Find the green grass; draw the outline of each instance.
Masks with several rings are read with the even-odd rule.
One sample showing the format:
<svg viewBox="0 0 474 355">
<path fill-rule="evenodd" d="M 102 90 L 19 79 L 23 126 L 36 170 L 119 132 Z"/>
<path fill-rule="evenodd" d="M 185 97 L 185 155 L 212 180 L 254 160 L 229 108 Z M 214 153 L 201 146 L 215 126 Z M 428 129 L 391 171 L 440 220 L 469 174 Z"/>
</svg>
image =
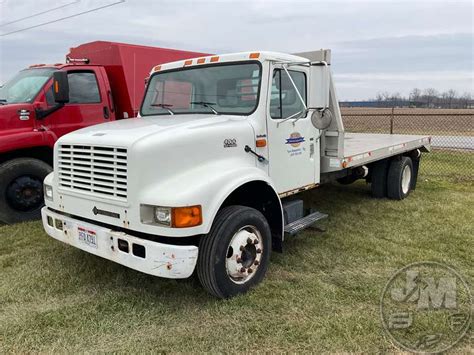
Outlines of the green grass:
<svg viewBox="0 0 474 355">
<path fill-rule="evenodd" d="M 48 237 L 39 222 L 0 227 L 0 352 L 74 352 L 78 351 L 143 352 L 245 351 L 388 352 L 397 351 L 385 335 L 380 322 L 379 305 L 381 291 L 391 275 L 403 266 L 416 261 L 430 260 L 446 263 L 454 267 L 471 283 L 473 276 L 474 197 L 472 180 L 455 178 L 456 156 L 433 156 L 428 159 L 439 159 L 448 173 L 442 176 L 422 169 L 418 188 L 404 201 L 375 200 L 370 197 L 368 187 L 362 182 L 348 186 L 326 185 L 305 195 L 306 201 L 314 207 L 331 215 L 324 225 L 326 232 L 308 231 L 286 242 L 284 254 L 274 253 L 268 273 L 263 283 L 249 294 L 223 301 L 208 296 L 201 288 L 196 278 L 180 281 L 160 279 L 145 275 L 65 245 Z M 467 340 L 455 347 L 456 352 L 465 353 L 473 349 Z"/>
</svg>

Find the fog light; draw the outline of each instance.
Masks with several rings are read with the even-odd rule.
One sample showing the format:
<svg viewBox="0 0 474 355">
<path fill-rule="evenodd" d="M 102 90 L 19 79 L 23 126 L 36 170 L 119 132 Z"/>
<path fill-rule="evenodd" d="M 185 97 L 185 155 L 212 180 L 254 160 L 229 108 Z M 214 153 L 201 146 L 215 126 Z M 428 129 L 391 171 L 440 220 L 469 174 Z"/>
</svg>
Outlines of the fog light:
<svg viewBox="0 0 474 355">
<path fill-rule="evenodd" d="M 53 219 L 51 216 L 47 216 L 47 221 L 48 225 L 52 227 L 54 226 Z"/>
<path fill-rule="evenodd" d="M 47 199 L 51 201 L 53 201 L 53 189 L 51 185 L 44 184 L 44 195 L 45 199 Z"/>
<path fill-rule="evenodd" d="M 62 231 L 63 229 L 63 224 L 62 220 L 56 219 L 55 220 L 55 226 L 57 229 Z"/>
<path fill-rule="evenodd" d="M 167 226 L 171 226 L 171 208 L 163 207 L 155 207 L 154 210 L 154 217 L 156 222 Z"/>
</svg>

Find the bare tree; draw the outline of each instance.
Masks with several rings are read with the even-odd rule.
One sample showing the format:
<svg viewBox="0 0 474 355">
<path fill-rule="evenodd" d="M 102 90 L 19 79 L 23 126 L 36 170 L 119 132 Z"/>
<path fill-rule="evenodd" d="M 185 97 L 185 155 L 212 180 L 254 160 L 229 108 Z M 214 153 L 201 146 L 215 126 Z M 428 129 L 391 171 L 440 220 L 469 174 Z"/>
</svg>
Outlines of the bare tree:
<svg viewBox="0 0 474 355">
<path fill-rule="evenodd" d="M 472 97 L 471 93 L 467 92 L 464 92 L 460 98 L 462 108 L 469 108 L 470 103 L 472 99 Z"/>
<path fill-rule="evenodd" d="M 439 94 L 437 90 L 433 88 L 428 88 L 424 90 L 423 95 L 426 101 L 427 107 L 434 107 L 436 100 L 439 96 Z"/>
<path fill-rule="evenodd" d="M 409 95 L 409 99 L 413 104 L 416 108 L 420 104 L 422 93 L 420 89 L 416 88 L 414 88 Z"/>
</svg>

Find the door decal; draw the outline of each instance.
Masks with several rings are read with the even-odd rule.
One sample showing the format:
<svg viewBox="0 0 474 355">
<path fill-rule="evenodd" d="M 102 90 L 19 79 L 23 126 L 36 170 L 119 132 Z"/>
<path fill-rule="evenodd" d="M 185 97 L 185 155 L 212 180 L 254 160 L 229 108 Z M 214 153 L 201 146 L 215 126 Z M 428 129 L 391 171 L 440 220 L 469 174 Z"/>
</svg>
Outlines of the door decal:
<svg viewBox="0 0 474 355">
<path fill-rule="evenodd" d="M 286 140 L 285 144 L 289 144 L 290 146 L 294 148 L 287 149 L 287 153 L 291 156 L 301 155 L 305 148 L 300 148 L 301 143 L 305 142 L 305 140 L 303 136 L 298 132 L 294 132 L 292 133 L 291 133 L 289 138 L 286 138 Z"/>
</svg>

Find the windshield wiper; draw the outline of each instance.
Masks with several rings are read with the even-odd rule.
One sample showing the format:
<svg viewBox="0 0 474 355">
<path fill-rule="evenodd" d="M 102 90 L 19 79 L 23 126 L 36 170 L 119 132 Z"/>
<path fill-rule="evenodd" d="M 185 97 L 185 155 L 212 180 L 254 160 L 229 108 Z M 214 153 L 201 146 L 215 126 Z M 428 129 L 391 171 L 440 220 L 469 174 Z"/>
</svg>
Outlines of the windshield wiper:
<svg viewBox="0 0 474 355">
<path fill-rule="evenodd" d="M 168 111 L 170 115 L 174 115 L 174 111 L 173 111 L 168 107 L 172 107 L 174 105 L 170 104 L 166 104 L 162 103 L 164 104 L 151 104 L 152 107 L 158 107 L 164 109 Z"/>
<path fill-rule="evenodd" d="M 205 107 L 210 109 L 215 115 L 219 115 L 220 114 L 217 110 L 216 111 L 212 105 L 216 105 L 216 103 L 200 101 L 196 101 L 198 102 L 190 102 L 190 104 L 194 104 L 201 105 Z"/>
<path fill-rule="evenodd" d="M 7 101 L 6 99 L 0 99 L 0 105 L 4 105 L 8 102 Z"/>
</svg>

